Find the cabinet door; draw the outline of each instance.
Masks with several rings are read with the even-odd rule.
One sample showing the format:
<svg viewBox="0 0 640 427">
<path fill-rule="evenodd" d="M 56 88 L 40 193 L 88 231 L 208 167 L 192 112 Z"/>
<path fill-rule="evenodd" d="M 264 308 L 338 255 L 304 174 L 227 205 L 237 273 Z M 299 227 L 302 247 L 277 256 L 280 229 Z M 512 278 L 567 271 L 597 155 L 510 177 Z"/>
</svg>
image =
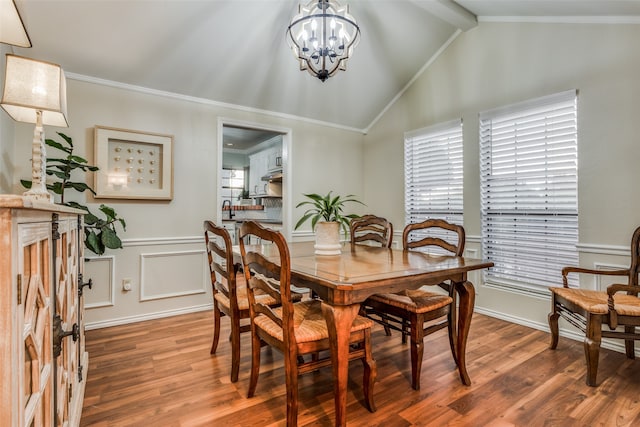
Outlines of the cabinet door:
<svg viewBox="0 0 640 427">
<path fill-rule="evenodd" d="M 261 151 L 249 156 L 250 162 L 250 169 L 249 176 L 250 174 L 249 187 L 250 195 L 262 195 L 266 194 L 266 187 L 265 182 L 260 179 L 268 172 L 268 155 L 267 151 Z"/>
<path fill-rule="evenodd" d="M 250 195 L 255 196 L 258 192 L 258 186 L 261 177 L 259 169 L 260 169 L 258 153 L 249 156 L 250 161 L 249 178 L 249 189 Z"/>
<path fill-rule="evenodd" d="M 54 231 L 57 226 L 57 233 L 54 232 L 55 270 L 55 304 L 54 329 L 58 328 L 55 323 L 59 323 L 63 337 L 57 339 L 54 332 L 54 347 L 56 386 L 55 406 L 56 425 L 61 426 L 68 425 L 73 412 L 72 408 L 79 381 L 80 352 L 78 292 L 79 255 L 78 250 L 78 221 L 76 216 L 67 216 L 59 218 L 56 223 L 54 215 Z"/>
<path fill-rule="evenodd" d="M 273 147 L 269 150 L 268 159 L 268 171 L 279 170 L 277 169 L 282 169 L 282 151 L 281 147 L 275 146 L 277 147 Z"/>
<path fill-rule="evenodd" d="M 53 302 L 51 298 L 52 285 L 51 252 L 51 221 L 43 222 L 31 222 L 17 225 L 18 244 L 16 249 L 17 253 L 19 286 L 18 305 L 17 334 L 22 351 L 18 351 L 18 365 L 17 369 L 18 385 L 17 395 L 19 412 L 17 411 L 18 427 L 49 427 L 53 425 L 53 383 L 52 320 Z"/>
</svg>

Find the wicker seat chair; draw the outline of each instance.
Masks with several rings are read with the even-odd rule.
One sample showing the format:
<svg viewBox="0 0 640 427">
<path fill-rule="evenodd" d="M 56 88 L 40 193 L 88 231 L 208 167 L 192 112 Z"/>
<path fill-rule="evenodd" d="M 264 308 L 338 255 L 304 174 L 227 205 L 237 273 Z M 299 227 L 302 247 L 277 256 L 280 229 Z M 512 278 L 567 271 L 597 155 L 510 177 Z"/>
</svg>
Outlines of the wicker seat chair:
<svg viewBox="0 0 640 427">
<path fill-rule="evenodd" d="M 616 270 L 595 270 L 577 267 L 566 267 L 562 270 L 563 280 L 563 287 L 550 287 L 552 295 L 552 309 L 548 317 L 551 334 L 551 350 L 558 346 L 559 330 L 558 319 L 562 317 L 585 334 L 584 347 L 587 367 L 586 382 L 588 386 L 597 386 L 596 379 L 602 338 L 624 339 L 627 358 L 635 359 L 634 341 L 640 339 L 640 335 L 635 328 L 640 325 L 640 305 L 638 277 L 640 273 L 640 226 L 633 233 L 631 244 L 631 264 L 628 269 Z M 603 291 L 574 288 L 568 286 L 568 274 L 582 274 L 617 276 L 623 276 L 627 279 L 625 284 L 611 284 Z M 617 330 L 620 326 L 624 330 Z"/>
<path fill-rule="evenodd" d="M 233 264 L 232 241 L 227 230 L 208 220 L 203 223 L 210 276 L 213 294 L 214 314 L 214 333 L 210 354 L 215 354 L 218 346 L 221 326 L 221 317 L 226 315 L 230 318 L 231 326 L 230 336 L 232 355 L 231 382 L 237 382 L 239 373 L 240 357 L 240 334 L 250 331 L 249 318 L 250 320 L 249 306 L 244 275 L 238 274 L 239 264 Z M 279 305 L 277 301 L 268 295 L 260 295 L 255 297 L 267 305 Z M 295 293 L 295 297 L 298 301 L 302 296 Z M 244 325 L 240 323 L 245 319 Z"/>
<path fill-rule="evenodd" d="M 283 236 L 278 232 L 264 228 L 255 222 L 245 221 L 240 229 L 240 245 L 245 276 L 247 281 L 252 323 L 252 363 L 248 397 L 252 397 L 255 393 L 259 376 L 261 347 L 263 342 L 283 353 L 285 374 L 287 405 L 287 426 L 297 426 L 298 400 L 298 376 L 331 364 L 331 357 L 319 357 L 330 349 L 329 333 L 321 309 L 321 300 L 309 299 L 296 303 L 292 299 L 290 261 L 288 246 Z M 377 374 L 377 367 L 371 351 L 371 329 L 373 322 L 366 318 L 357 316 L 351 327 L 349 360 L 361 359 L 364 365 L 363 390 L 366 405 L 371 412 L 376 411 L 373 396 L 373 387 Z M 246 236 L 254 236 L 261 239 L 262 244 L 274 244 L 279 255 L 266 258 L 259 252 L 252 252 L 252 246 L 243 244 Z M 256 297 L 257 292 L 263 292 L 282 304 L 277 308 L 266 305 Z M 308 360 L 303 359 L 306 354 Z"/>
<path fill-rule="evenodd" d="M 456 345 L 456 294 L 451 283 L 441 283 L 437 285 L 446 290 L 447 294 L 433 292 L 433 286 L 424 286 L 416 290 L 406 290 L 398 293 L 376 294 L 367 299 L 363 305 L 367 315 L 385 327 L 397 330 L 402 333 L 402 342 L 406 344 L 406 337 L 410 336 L 411 374 L 411 383 L 414 390 L 420 389 L 421 368 L 424 350 L 423 338 L 426 336 L 448 326 L 449 342 L 454 361 L 458 364 Z M 462 256 L 465 244 L 465 232 L 463 227 L 441 220 L 432 219 L 421 222 L 407 225 L 403 231 L 403 249 L 408 250 L 422 249 L 432 246 L 438 247 L 455 256 Z M 443 237 L 434 237 L 434 232 Z M 415 234 L 415 238 L 410 237 Z"/>
</svg>

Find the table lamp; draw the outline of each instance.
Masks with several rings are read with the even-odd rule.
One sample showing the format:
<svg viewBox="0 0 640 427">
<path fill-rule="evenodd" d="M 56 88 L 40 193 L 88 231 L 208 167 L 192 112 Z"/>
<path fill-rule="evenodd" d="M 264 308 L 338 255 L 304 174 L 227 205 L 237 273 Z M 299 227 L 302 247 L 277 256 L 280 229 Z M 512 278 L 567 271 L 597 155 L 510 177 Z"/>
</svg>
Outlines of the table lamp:
<svg viewBox="0 0 640 427">
<path fill-rule="evenodd" d="M 32 45 L 21 17 L 13 0 L 0 0 L 0 43 L 4 43 L 21 47 L 30 48 Z"/>
<path fill-rule="evenodd" d="M 46 155 L 43 125 L 49 125 L 68 128 L 66 98 L 66 82 L 63 70 L 59 65 L 9 54 L 7 54 L 4 90 L 0 105 L 14 120 L 22 122 L 35 123 L 35 127 L 32 148 L 32 188 L 22 195 L 33 200 L 52 203 L 53 195 L 48 192 L 46 186 Z"/>
</svg>

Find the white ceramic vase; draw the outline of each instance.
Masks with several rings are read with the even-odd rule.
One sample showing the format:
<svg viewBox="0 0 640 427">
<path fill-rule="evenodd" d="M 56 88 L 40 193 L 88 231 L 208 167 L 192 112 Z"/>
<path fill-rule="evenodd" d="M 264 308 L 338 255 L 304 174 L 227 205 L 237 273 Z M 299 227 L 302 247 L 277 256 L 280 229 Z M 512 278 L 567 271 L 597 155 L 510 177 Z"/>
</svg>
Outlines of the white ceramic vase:
<svg viewBox="0 0 640 427">
<path fill-rule="evenodd" d="M 338 255 L 341 253 L 340 234 L 340 224 L 337 222 L 318 222 L 315 227 L 316 237 L 316 242 L 314 247 L 316 255 Z"/>
</svg>

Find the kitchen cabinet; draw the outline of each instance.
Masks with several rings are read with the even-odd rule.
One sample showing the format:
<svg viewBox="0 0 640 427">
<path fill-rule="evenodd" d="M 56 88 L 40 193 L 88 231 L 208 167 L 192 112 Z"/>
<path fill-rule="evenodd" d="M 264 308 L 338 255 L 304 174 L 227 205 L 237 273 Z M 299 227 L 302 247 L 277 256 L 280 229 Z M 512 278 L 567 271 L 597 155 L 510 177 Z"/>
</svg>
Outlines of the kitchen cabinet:
<svg viewBox="0 0 640 427">
<path fill-rule="evenodd" d="M 249 156 L 250 165 L 249 178 L 249 188 L 250 196 L 259 196 L 267 194 L 268 184 L 264 181 L 262 181 L 262 177 L 270 172 L 278 169 L 282 169 L 282 149 L 281 144 L 258 152 Z"/>
<path fill-rule="evenodd" d="M 0 426 L 24 427 L 79 426 L 88 360 L 84 342 L 83 299 L 81 295 L 83 284 L 83 211 L 46 203 L 32 202 L 20 196 L 0 195 L 0 358 L 0 402 Z"/>
<path fill-rule="evenodd" d="M 268 150 L 267 158 L 267 173 L 275 170 L 282 170 L 282 150 L 281 146 L 276 146 Z"/>
<path fill-rule="evenodd" d="M 268 171 L 268 152 L 266 150 L 255 153 L 249 156 L 250 165 L 249 178 L 249 188 L 250 196 L 258 196 L 266 194 L 267 186 L 261 179 Z"/>
</svg>

